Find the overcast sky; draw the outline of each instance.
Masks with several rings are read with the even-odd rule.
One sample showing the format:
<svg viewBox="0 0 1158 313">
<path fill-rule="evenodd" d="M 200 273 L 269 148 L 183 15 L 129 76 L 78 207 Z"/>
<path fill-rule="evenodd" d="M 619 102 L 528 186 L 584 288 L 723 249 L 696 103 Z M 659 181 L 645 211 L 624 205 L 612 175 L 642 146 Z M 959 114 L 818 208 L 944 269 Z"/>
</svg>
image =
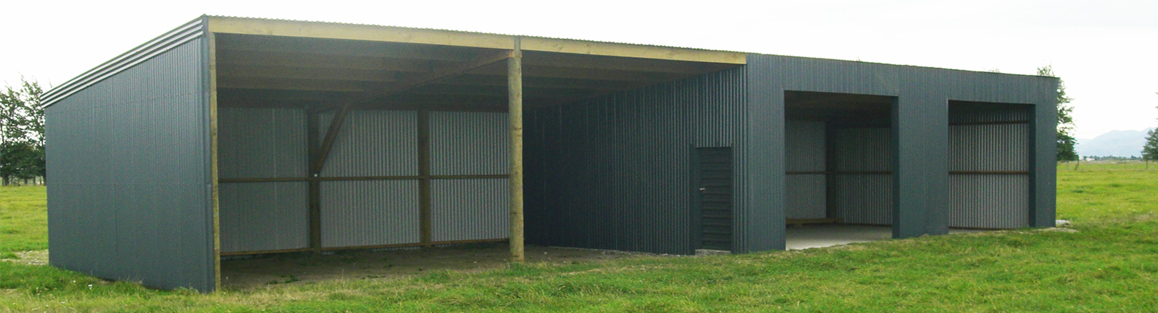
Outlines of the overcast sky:
<svg viewBox="0 0 1158 313">
<path fill-rule="evenodd" d="M 179 1 L 83 1 L 75 3 L 41 0 L 6 3 L 0 22 L 0 83 L 17 86 L 21 75 L 47 85 L 56 86 L 160 34 L 204 14 L 418 27 L 624 42 L 877 62 L 1032 75 L 1037 67 L 1052 64 L 1056 74 L 1063 78 L 1074 104 L 1078 138 L 1091 138 L 1112 130 L 1139 130 L 1158 125 L 1158 1 L 989 1 L 887 1 L 665 1 L 647 2 L 587 0 L 579 1 L 274 1 L 262 2 L 202 0 L 170 5 Z"/>
</svg>

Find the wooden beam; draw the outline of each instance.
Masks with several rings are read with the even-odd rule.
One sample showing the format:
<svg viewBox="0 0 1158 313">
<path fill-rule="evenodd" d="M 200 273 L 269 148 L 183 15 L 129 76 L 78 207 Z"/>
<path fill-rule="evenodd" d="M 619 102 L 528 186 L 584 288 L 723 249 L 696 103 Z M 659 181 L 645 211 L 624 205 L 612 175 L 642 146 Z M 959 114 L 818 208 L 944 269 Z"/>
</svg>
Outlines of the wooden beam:
<svg viewBox="0 0 1158 313">
<path fill-rule="evenodd" d="M 393 94 L 400 92 L 450 76 L 458 75 L 477 68 L 509 58 L 511 53 L 507 51 L 497 51 L 474 58 L 470 61 L 445 67 L 430 73 L 414 76 L 389 86 L 383 91 L 367 92 L 343 105 L 335 115 L 319 148 L 313 164 L 311 174 L 319 174 L 327 160 L 335 140 L 347 115 L 352 108 L 363 105 Z"/>
<path fill-rule="evenodd" d="M 210 32 L 272 36 L 344 39 L 367 41 L 409 43 L 436 45 L 506 49 L 512 46 L 513 40 L 512 36 L 467 32 L 367 25 L 297 21 L 209 16 L 208 27 Z"/>
<path fill-rule="evenodd" d="M 612 70 L 670 73 L 695 75 L 714 72 L 727 68 L 739 66 L 735 64 L 726 64 L 680 61 L 657 59 L 630 58 L 594 55 L 559 53 L 524 51 L 524 59 L 523 63 L 525 67 L 542 66 Z"/>
<path fill-rule="evenodd" d="M 371 83 L 352 81 L 323 80 L 307 79 L 267 78 L 237 77 L 223 77 L 219 79 L 220 88 L 241 89 L 289 90 L 298 91 L 325 91 L 348 92 L 362 92 L 370 89 Z"/>
<path fill-rule="evenodd" d="M 562 78 L 571 79 L 595 80 L 625 82 L 651 82 L 655 83 L 687 77 L 690 74 L 679 74 L 652 72 L 613 70 L 590 69 L 584 68 L 572 68 L 549 66 L 528 66 L 523 68 L 523 77 L 532 77 Z M 480 69 L 471 73 L 475 74 L 500 76 L 505 74 L 502 68 L 497 66 Z"/>
<path fill-rule="evenodd" d="M 251 183 L 274 182 L 285 182 L 308 181 L 312 179 L 308 177 L 273 177 L 271 178 L 226 178 L 218 179 L 219 183 Z"/>
<path fill-rule="evenodd" d="M 520 41 L 517 37 L 514 42 L 514 47 L 508 60 L 509 115 L 511 144 L 510 155 L 510 176 L 509 180 L 510 196 L 510 241 L 509 246 L 513 262 L 521 263 L 525 261 L 524 249 L 523 184 L 523 164 L 522 160 L 523 148 L 522 97 L 522 53 Z"/>
<path fill-rule="evenodd" d="M 1026 175 L 1030 173 L 1027 171 L 950 171 L 949 174 L 952 175 Z"/>
<path fill-rule="evenodd" d="M 999 121 L 977 122 L 950 122 L 948 126 L 963 126 L 984 125 L 994 125 L 1017 124 L 1029 124 L 1029 121 L 1025 120 L 1019 121 Z"/>
<path fill-rule="evenodd" d="M 245 65 L 256 66 L 281 66 L 299 68 L 338 69 L 356 69 L 378 71 L 405 72 L 430 72 L 434 68 L 447 61 L 419 60 L 383 57 L 338 55 L 327 55 L 296 52 L 276 52 L 237 50 L 235 51 L 220 51 L 221 59 L 220 63 L 227 66 Z"/>
<path fill-rule="evenodd" d="M 341 107 L 337 113 L 335 113 L 327 130 L 324 138 L 318 147 L 316 152 L 313 156 L 314 161 L 311 165 L 311 169 L 309 173 L 313 176 L 319 176 L 324 166 L 343 123 L 351 108 L 355 102 L 349 102 Z"/>
<path fill-rule="evenodd" d="M 471 71 L 490 65 L 509 58 L 512 53 L 508 50 L 500 50 L 478 55 L 472 58 L 468 61 L 454 64 L 440 68 L 431 73 L 415 74 L 402 79 L 398 83 L 388 87 L 386 93 L 391 94 L 411 89 L 426 84 L 450 77 L 464 74 Z"/>
<path fill-rule="evenodd" d="M 506 97 L 508 91 L 506 86 L 471 86 L 432 84 L 406 92 L 409 95 L 420 95 L 436 97 L 441 96 L 474 96 L 497 97 Z M 523 95 L 528 98 L 566 98 L 580 96 L 585 96 L 590 94 L 594 91 L 583 89 L 532 89 L 526 88 Z"/>
<path fill-rule="evenodd" d="M 213 243 L 214 290 L 221 290 L 221 268 L 220 261 L 221 257 L 220 212 L 220 196 L 218 180 L 219 176 L 218 117 L 217 88 L 216 39 L 213 33 L 207 33 L 207 59 L 208 75 L 209 107 L 210 171 L 211 199 Z"/>
<path fill-rule="evenodd" d="M 394 72 L 370 70 L 296 67 L 290 66 L 233 65 L 224 67 L 218 73 L 219 77 L 238 78 L 291 79 L 352 81 L 384 83 L 398 81 Z"/>
<path fill-rule="evenodd" d="M 577 79 L 542 77 L 528 77 L 524 76 L 523 83 L 524 88 L 545 89 L 573 89 L 596 90 L 622 90 L 625 83 L 620 81 Z M 458 76 L 437 82 L 436 84 L 462 86 L 482 86 L 507 87 L 507 79 L 505 75 L 501 76 L 495 75 L 477 75 L 469 74 Z"/>
<path fill-rule="evenodd" d="M 565 53 L 623 57 L 683 61 L 736 64 L 746 64 L 746 53 L 656 46 L 626 44 L 549 38 L 521 37 L 521 46 L 523 50 L 530 51 L 556 52 Z"/>
</svg>

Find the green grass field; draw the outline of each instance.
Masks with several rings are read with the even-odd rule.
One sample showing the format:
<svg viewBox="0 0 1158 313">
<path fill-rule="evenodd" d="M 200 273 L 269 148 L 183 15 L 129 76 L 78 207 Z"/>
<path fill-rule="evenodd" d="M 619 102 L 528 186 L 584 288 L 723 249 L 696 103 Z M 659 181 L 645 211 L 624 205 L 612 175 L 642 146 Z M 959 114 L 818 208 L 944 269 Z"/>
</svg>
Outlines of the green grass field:
<svg viewBox="0 0 1158 313">
<path fill-rule="evenodd" d="M 833 248 L 691 258 L 647 257 L 598 263 L 513 265 L 505 269 L 478 273 L 436 272 L 412 279 L 390 280 L 366 279 L 272 285 L 251 290 L 224 290 L 213 294 L 153 290 L 123 282 L 112 283 L 52 267 L 0 262 L 0 311 L 303 311 L 676 311 L 1000 311 L 1105 311 L 1158 312 L 1158 169 L 1143 170 L 1140 164 L 1083 164 L 1077 172 L 1058 166 L 1058 218 L 1072 220 L 1075 232 L 1020 230 L 873 242 Z M 40 187 L 0 187 L 0 257 L 11 259 L 16 252 L 46 249 L 44 188 Z"/>
</svg>

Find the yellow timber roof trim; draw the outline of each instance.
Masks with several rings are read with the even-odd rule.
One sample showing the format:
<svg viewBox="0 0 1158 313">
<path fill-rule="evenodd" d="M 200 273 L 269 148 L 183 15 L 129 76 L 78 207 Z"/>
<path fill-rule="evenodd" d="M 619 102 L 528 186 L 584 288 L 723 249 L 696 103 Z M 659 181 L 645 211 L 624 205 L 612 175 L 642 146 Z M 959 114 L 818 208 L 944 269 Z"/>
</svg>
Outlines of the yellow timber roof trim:
<svg viewBox="0 0 1158 313">
<path fill-rule="evenodd" d="M 513 49 L 516 37 L 520 39 L 521 50 L 638 58 L 729 64 L 746 64 L 746 53 L 735 52 L 603 42 L 467 32 L 385 26 L 281 20 L 208 16 L 208 31 L 215 33 L 222 33 L 357 40 L 501 49 Z"/>
</svg>

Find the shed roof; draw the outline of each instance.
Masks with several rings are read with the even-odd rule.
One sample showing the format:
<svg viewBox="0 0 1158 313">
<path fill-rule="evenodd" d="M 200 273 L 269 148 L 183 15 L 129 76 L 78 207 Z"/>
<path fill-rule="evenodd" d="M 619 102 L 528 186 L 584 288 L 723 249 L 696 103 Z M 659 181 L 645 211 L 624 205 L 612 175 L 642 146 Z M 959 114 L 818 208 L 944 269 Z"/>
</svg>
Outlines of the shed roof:
<svg viewBox="0 0 1158 313">
<path fill-rule="evenodd" d="M 384 26 L 216 16 L 203 16 L 89 71 L 46 93 L 46 104 L 50 105 L 68 95 L 170 47 L 193 39 L 195 29 L 205 29 L 214 37 L 215 69 L 219 105 L 259 107 L 325 107 L 362 99 L 372 107 L 393 108 L 421 107 L 454 110 L 498 110 L 506 106 L 506 60 L 517 46 L 522 52 L 524 99 L 527 106 L 557 105 L 621 90 L 630 89 L 726 69 L 746 63 L 746 53 L 513 35 Z"/>
</svg>

